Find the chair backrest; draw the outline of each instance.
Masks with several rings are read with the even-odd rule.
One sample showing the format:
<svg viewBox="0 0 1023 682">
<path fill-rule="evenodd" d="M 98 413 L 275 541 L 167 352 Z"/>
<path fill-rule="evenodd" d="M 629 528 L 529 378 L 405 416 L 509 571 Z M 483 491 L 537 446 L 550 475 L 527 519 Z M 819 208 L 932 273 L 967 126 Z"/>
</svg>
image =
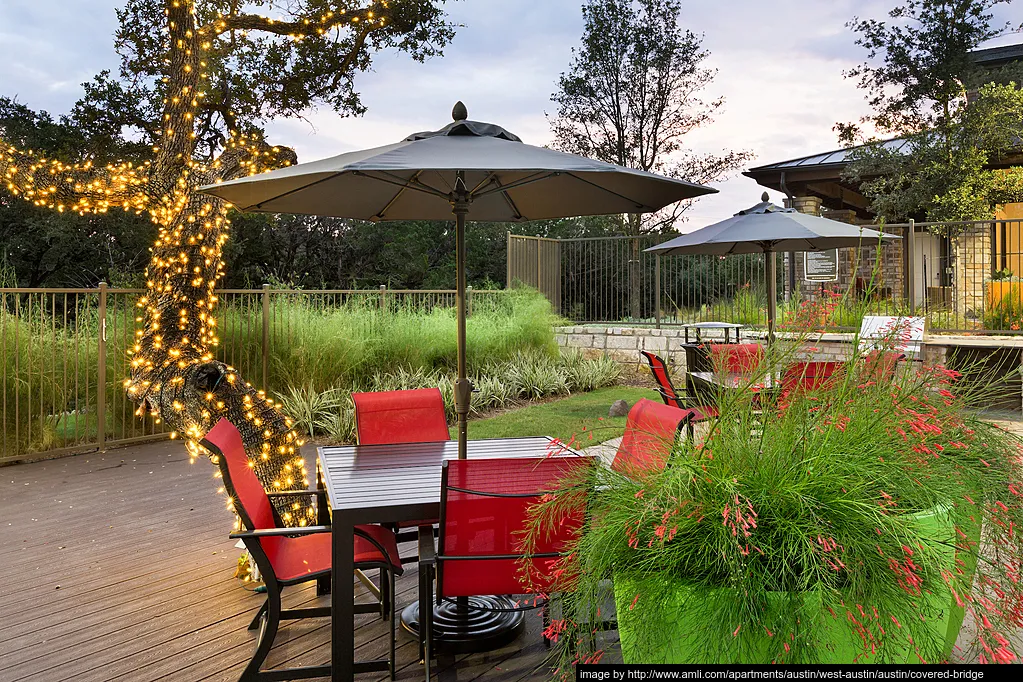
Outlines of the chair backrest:
<svg viewBox="0 0 1023 682">
<path fill-rule="evenodd" d="M 249 459 L 245 452 L 241 435 L 236 427 L 225 418 L 221 418 L 199 443 L 217 457 L 225 488 L 234 501 L 235 510 L 248 530 L 274 528 L 278 525 L 273 508 L 264 488 L 249 465 Z"/>
<path fill-rule="evenodd" d="M 352 393 L 355 410 L 355 418 L 358 443 L 366 445 L 442 441 L 450 439 L 442 396 L 438 388 L 421 389 L 380 392 Z"/>
<path fill-rule="evenodd" d="M 673 385 L 665 364 L 662 358 L 655 354 L 645 351 L 640 351 L 641 355 L 647 360 L 660 393 L 665 404 L 680 407 L 681 403 L 679 396 Z"/>
<path fill-rule="evenodd" d="M 708 346 L 713 368 L 717 371 L 740 373 L 748 373 L 754 371 L 762 362 L 764 355 L 764 347 L 758 343 L 748 343 L 744 344 L 716 344 Z"/>
<path fill-rule="evenodd" d="M 786 397 L 797 391 L 811 391 L 823 387 L 846 365 L 842 362 L 828 361 L 801 361 L 793 364 L 786 368 L 781 379 L 781 397 Z"/>
<path fill-rule="evenodd" d="M 550 533 L 541 533 L 530 554 L 532 565 L 526 576 L 523 564 L 523 531 L 528 527 L 528 511 L 544 494 L 561 489 L 563 479 L 582 473 L 581 468 L 594 465 L 593 456 L 565 456 L 559 457 L 505 458 L 452 460 L 443 462 L 441 490 L 441 512 L 437 564 L 438 597 L 451 597 L 496 594 L 523 594 L 545 592 L 550 584 L 551 564 L 564 553 L 583 526 L 585 507 L 568 512 Z"/>
<path fill-rule="evenodd" d="M 679 434 L 689 421 L 698 418 L 695 410 L 684 410 L 666 405 L 662 405 L 646 399 L 641 399 L 632 408 L 627 417 L 625 432 L 611 465 L 612 469 L 630 476 L 663 469 L 666 465 Z"/>
<path fill-rule="evenodd" d="M 864 352 L 879 349 L 883 340 L 891 338 L 893 335 L 899 338 L 898 350 L 904 352 L 907 357 L 913 359 L 919 357 L 921 347 L 925 337 L 926 329 L 926 317 L 890 316 L 864 316 L 859 334 L 859 351 Z"/>
</svg>

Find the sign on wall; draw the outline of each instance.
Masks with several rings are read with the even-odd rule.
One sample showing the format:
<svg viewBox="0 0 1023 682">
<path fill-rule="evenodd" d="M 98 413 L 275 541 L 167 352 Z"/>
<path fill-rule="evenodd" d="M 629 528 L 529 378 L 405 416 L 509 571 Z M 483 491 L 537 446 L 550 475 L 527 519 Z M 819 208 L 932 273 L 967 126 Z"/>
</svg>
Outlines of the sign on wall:
<svg viewBox="0 0 1023 682">
<path fill-rule="evenodd" d="M 839 280 L 839 260 L 838 249 L 804 252 L 804 280 L 811 282 L 830 282 Z"/>
</svg>

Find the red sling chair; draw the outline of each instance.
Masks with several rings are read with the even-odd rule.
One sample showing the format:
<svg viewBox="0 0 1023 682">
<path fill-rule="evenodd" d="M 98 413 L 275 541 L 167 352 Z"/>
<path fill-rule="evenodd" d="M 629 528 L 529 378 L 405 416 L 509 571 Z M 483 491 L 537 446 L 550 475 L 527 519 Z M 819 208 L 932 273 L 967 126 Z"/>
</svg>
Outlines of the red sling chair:
<svg viewBox="0 0 1023 682">
<path fill-rule="evenodd" d="M 754 371 L 762 362 L 764 355 L 764 347 L 760 344 L 752 343 L 744 344 L 714 344 L 709 346 L 709 352 L 712 362 L 712 367 L 717 371 L 722 371 L 730 373 L 749 373 Z"/>
<path fill-rule="evenodd" d="M 450 437 L 442 394 L 438 388 L 419 389 L 379 392 L 351 393 L 355 409 L 355 417 L 357 440 L 359 445 L 393 444 L 448 441 Z M 424 520 L 397 524 L 401 528 L 425 526 L 436 524 L 438 520 Z M 416 533 L 399 534 L 398 542 L 416 540 Z"/>
<path fill-rule="evenodd" d="M 442 464 L 440 533 L 437 543 L 431 533 L 420 533 L 420 604 L 431 604 L 434 599 L 434 576 L 436 580 L 436 604 L 462 597 L 497 594 L 516 595 L 544 595 L 550 586 L 551 564 L 563 555 L 583 525 L 585 508 L 569 512 L 555 530 L 538 540 L 530 555 L 531 567 L 526 576 L 521 536 L 528 523 L 528 510 L 547 492 L 557 490 L 566 476 L 581 473 L 581 468 L 594 465 L 594 456 L 547 457 L 447 460 Z M 426 678 L 430 681 L 432 649 L 432 608 L 422 608 L 421 635 Z M 516 610 L 544 608 L 544 626 L 549 625 L 545 599 L 531 599 Z"/>
<path fill-rule="evenodd" d="M 695 410 L 681 410 L 673 406 L 659 404 L 646 399 L 641 399 L 633 406 L 627 417 L 625 432 L 611 465 L 612 469 L 631 477 L 663 469 L 667 464 L 672 450 L 679 436 L 687 427 L 692 428 L 693 421 L 699 421 L 700 414 Z"/>
<path fill-rule="evenodd" d="M 781 390 L 779 398 L 783 402 L 788 398 L 800 392 L 812 391 L 827 386 L 829 382 L 836 378 L 847 363 L 832 361 L 799 361 L 786 368 L 781 379 Z"/>
<path fill-rule="evenodd" d="M 702 406 L 690 408 L 685 404 L 685 400 L 678 393 L 674 387 L 663 359 L 657 355 L 646 351 L 640 351 L 641 355 L 647 360 L 664 404 L 683 410 L 691 410 L 693 414 L 693 423 L 698 422 L 717 415 L 717 409 L 711 406 Z"/>
<path fill-rule="evenodd" d="M 251 469 L 240 433 L 228 419 L 221 419 L 199 443 L 211 453 L 220 470 L 225 488 L 234 503 L 234 509 L 246 530 L 230 534 L 230 538 L 242 540 L 257 566 L 266 586 L 267 597 L 248 629 L 260 628 L 256 650 L 239 681 L 299 679 L 331 675 L 331 665 L 325 665 L 263 671 L 259 669 L 271 649 L 281 620 L 315 617 L 331 617 L 331 607 L 281 609 L 281 590 L 286 587 L 331 576 L 331 538 L 329 526 L 284 527 L 269 497 L 298 497 L 323 495 L 315 491 L 288 491 L 268 494 Z M 354 560 L 356 569 L 378 568 L 389 575 L 389 581 L 381 580 L 381 594 L 394 595 L 394 575 L 403 573 L 393 531 L 374 525 L 364 525 L 355 527 Z M 392 598 L 385 616 L 391 622 L 389 668 L 392 680 L 395 674 L 395 618 Z M 355 606 L 355 613 L 374 613 L 382 610 L 378 604 L 361 604 Z"/>
</svg>

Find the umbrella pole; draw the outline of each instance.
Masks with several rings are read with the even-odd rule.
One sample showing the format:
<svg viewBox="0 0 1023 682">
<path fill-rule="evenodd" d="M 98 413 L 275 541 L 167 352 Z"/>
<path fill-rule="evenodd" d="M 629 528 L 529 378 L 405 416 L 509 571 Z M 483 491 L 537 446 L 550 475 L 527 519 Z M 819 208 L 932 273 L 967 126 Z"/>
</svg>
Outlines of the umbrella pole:
<svg viewBox="0 0 1023 682">
<path fill-rule="evenodd" d="M 466 355 L 465 239 L 465 229 L 466 215 L 469 209 L 469 203 L 462 174 L 460 171 L 456 180 L 455 197 L 451 204 L 455 219 L 456 263 L 456 306 L 457 328 L 457 377 L 454 388 L 454 393 L 458 438 L 458 459 L 467 459 L 467 417 L 469 410 L 472 385 L 467 378 Z"/>
<path fill-rule="evenodd" d="M 774 337 L 777 296 L 777 269 L 776 252 L 770 251 L 765 253 L 765 263 L 767 303 L 768 344 L 773 343 Z"/>
</svg>

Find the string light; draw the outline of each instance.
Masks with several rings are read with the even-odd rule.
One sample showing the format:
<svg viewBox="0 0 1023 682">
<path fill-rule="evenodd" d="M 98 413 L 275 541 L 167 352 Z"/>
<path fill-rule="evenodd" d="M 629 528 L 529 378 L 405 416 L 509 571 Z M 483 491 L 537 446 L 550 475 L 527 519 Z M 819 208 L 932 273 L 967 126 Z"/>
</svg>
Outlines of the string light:
<svg viewBox="0 0 1023 682">
<path fill-rule="evenodd" d="M 129 352 L 131 376 L 122 382 L 127 395 L 138 404 L 137 416 L 150 415 L 158 425 L 165 418 L 182 434 L 191 459 L 209 455 L 197 443 L 222 416 L 232 420 L 244 436 L 251 469 L 269 490 L 309 486 L 308 474 L 299 450 L 303 442 L 278 404 L 243 380 L 235 368 L 215 361 L 214 352 L 218 345 L 215 288 L 224 276 L 223 248 L 228 238 L 230 204 L 195 193 L 195 187 L 231 178 L 253 175 L 293 163 L 291 151 L 267 144 L 261 134 L 232 131 L 220 156 L 209 163 L 195 159 L 196 115 L 205 98 L 206 54 L 215 48 L 216 38 L 227 32 L 263 31 L 300 41 L 349 26 L 364 36 L 387 25 L 390 2 L 381 0 L 364 9 L 328 12 L 291 21 L 245 14 L 220 15 L 204 26 L 197 26 L 194 0 L 166 0 L 165 5 L 167 51 L 162 82 L 166 88 L 160 140 L 152 147 L 153 159 L 137 164 L 128 162 L 98 166 L 90 160 L 71 165 L 0 141 L 0 177 L 9 192 L 41 207 L 87 215 L 118 209 L 148 214 L 159 229 L 146 275 L 146 293 L 138 299 L 137 330 Z M 314 509 L 293 503 L 278 509 L 288 525 L 304 525 L 312 520 Z M 214 385 L 205 385 L 202 374 L 216 369 Z"/>
</svg>

